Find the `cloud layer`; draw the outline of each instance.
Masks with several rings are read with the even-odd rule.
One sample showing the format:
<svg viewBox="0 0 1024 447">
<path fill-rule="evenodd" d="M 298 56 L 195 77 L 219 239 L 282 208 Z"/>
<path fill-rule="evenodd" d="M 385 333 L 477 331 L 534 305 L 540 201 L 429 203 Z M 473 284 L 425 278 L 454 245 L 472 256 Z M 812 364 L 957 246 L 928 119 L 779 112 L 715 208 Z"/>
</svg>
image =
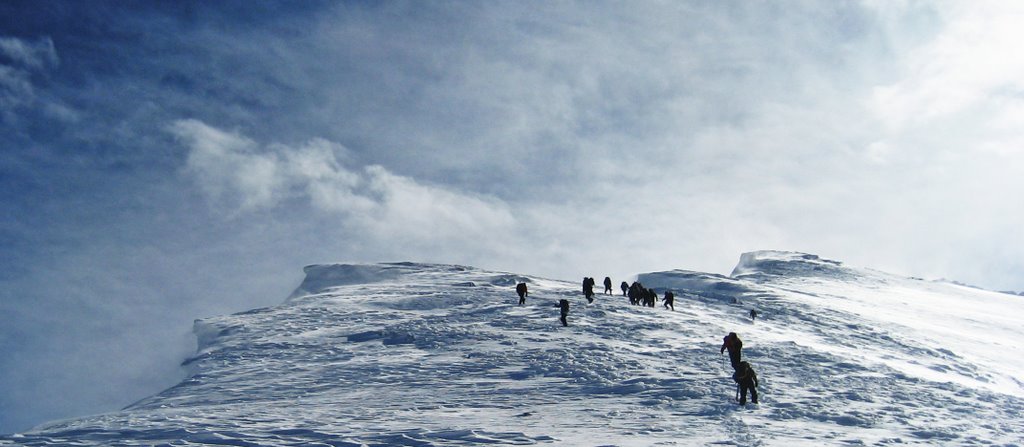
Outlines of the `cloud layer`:
<svg viewBox="0 0 1024 447">
<path fill-rule="evenodd" d="M 4 36 L 0 35 L 0 111 L 3 115 L 4 121 L 9 121 L 15 118 L 13 114 L 17 108 L 29 105 L 35 100 L 35 89 L 33 85 L 33 78 L 60 64 L 52 39 L 42 38 L 33 41 Z"/>
</svg>

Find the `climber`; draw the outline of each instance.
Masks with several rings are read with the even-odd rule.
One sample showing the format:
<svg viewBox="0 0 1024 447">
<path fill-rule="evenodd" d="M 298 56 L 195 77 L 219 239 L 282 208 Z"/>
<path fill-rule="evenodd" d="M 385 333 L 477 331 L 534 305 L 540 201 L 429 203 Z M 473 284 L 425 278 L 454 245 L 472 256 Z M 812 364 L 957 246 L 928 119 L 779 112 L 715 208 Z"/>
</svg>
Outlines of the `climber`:
<svg viewBox="0 0 1024 447">
<path fill-rule="evenodd" d="M 731 364 L 734 370 L 738 370 L 741 359 L 742 342 L 735 332 L 731 332 L 723 338 L 724 341 L 719 353 L 723 353 L 728 349 Z"/>
<path fill-rule="evenodd" d="M 756 389 L 758 385 L 757 375 L 748 362 L 744 361 L 739 363 L 738 367 L 733 376 L 739 387 L 739 405 L 746 405 L 746 397 L 749 389 L 752 403 L 758 404 L 758 394 Z"/>
<path fill-rule="evenodd" d="M 593 288 L 595 284 L 595 280 L 590 277 L 585 277 L 583 281 L 583 291 L 585 296 L 589 303 L 593 303 L 593 297 L 594 293 Z"/>
<path fill-rule="evenodd" d="M 528 294 L 527 283 L 523 282 L 516 285 L 516 291 L 519 297 L 519 305 L 525 305 L 525 298 Z"/>
<path fill-rule="evenodd" d="M 560 312 L 560 320 L 563 326 L 567 326 L 567 316 L 569 312 L 569 301 L 565 299 L 561 299 L 559 302 Z"/>
</svg>

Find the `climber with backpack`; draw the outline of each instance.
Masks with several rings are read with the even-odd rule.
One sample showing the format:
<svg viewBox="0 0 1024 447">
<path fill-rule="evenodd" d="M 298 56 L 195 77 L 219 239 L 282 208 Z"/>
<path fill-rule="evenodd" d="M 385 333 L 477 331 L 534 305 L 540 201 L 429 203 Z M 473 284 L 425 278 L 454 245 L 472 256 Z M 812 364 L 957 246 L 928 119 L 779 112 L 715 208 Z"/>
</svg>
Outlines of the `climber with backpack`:
<svg viewBox="0 0 1024 447">
<path fill-rule="evenodd" d="M 585 277 L 583 280 L 583 291 L 585 296 L 589 303 L 593 302 L 594 291 L 593 290 L 595 284 L 595 280 L 591 277 Z"/>
<path fill-rule="evenodd" d="M 751 403 L 758 404 L 758 394 L 756 389 L 758 386 L 758 380 L 755 372 L 748 362 L 742 361 L 732 376 L 737 385 L 737 398 L 740 405 L 745 405 L 748 389 L 751 396 Z"/>
<path fill-rule="evenodd" d="M 517 284 L 516 291 L 519 297 L 519 304 L 520 306 L 525 304 L 525 297 L 528 296 L 528 290 L 526 282 L 522 282 Z"/>
</svg>

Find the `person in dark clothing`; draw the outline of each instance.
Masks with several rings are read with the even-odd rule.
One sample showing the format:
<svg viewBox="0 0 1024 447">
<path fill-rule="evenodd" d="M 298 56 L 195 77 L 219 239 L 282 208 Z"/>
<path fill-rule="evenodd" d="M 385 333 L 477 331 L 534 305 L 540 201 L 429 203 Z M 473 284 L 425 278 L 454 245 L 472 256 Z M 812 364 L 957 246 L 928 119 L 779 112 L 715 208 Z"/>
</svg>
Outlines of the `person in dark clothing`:
<svg viewBox="0 0 1024 447">
<path fill-rule="evenodd" d="M 627 296 L 627 292 L 629 288 L 628 282 L 624 281 L 620 284 L 620 287 L 623 293 L 623 296 Z"/>
<path fill-rule="evenodd" d="M 757 391 L 758 383 L 757 375 L 748 362 L 743 361 L 739 363 L 738 367 L 734 375 L 734 380 L 738 383 L 739 389 L 739 404 L 745 406 L 748 389 L 751 395 L 751 403 L 758 404 L 758 395 Z"/>
<path fill-rule="evenodd" d="M 613 294 L 612 289 L 612 281 L 610 277 L 606 277 L 603 282 L 605 288 L 605 292 L 604 293 L 609 295 Z"/>
<path fill-rule="evenodd" d="M 645 290 L 642 284 L 638 281 L 634 281 L 630 286 L 628 290 L 628 296 L 631 304 L 637 305 L 641 304 Z"/>
<path fill-rule="evenodd" d="M 755 321 L 758 314 L 756 310 L 752 309 L 751 309 L 750 313 L 750 317 L 753 323 L 754 320 Z"/>
<path fill-rule="evenodd" d="M 561 299 L 559 302 L 560 312 L 560 320 L 563 326 L 567 326 L 567 316 L 569 312 L 569 301 L 565 299 Z"/>
<path fill-rule="evenodd" d="M 672 291 L 666 291 L 665 293 L 663 306 L 666 308 L 671 308 L 674 312 L 674 295 Z"/>
<path fill-rule="evenodd" d="M 724 341 L 719 353 L 723 353 L 728 349 L 731 364 L 734 370 L 738 370 L 741 359 L 742 342 L 736 334 L 735 332 L 731 332 L 723 338 Z"/>
<path fill-rule="evenodd" d="M 519 305 L 525 305 L 525 297 L 528 296 L 528 291 L 526 283 L 519 283 L 516 287 L 516 291 L 519 296 Z"/>
<path fill-rule="evenodd" d="M 652 289 L 647 289 L 645 294 L 644 305 L 647 307 L 655 307 L 657 299 L 657 293 Z"/>
<path fill-rule="evenodd" d="M 593 297 L 594 293 L 593 288 L 595 284 L 595 280 L 590 277 L 585 277 L 583 281 L 583 291 L 589 304 L 593 302 Z"/>
</svg>

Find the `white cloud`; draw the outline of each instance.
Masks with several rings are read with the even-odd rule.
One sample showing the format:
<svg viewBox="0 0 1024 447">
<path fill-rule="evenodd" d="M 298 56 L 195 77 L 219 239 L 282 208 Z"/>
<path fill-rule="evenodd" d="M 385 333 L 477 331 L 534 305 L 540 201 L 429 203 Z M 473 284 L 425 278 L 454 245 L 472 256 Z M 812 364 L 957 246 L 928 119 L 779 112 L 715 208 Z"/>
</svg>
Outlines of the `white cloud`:
<svg viewBox="0 0 1024 447">
<path fill-rule="evenodd" d="M 59 63 L 59 59 L 53 43 L 51 39 L 47 37 L 41 38 L 34 42 L 28 42 L 21 39 L 10 37 L 0 37 L 0 54 L 12 60 L 18 65 L 24 66 L 31 69 L 39 70 L 55 66 Z"/>
<path fill-rule="evenodd" d="M 240 210 L 252 210 L 274 206 L 282 197 L 286 184 L 285 173 L 279 169 L 277 156 L 272 153 L 256 153 L 258 148 L 255 142 L 238 134 L 222 131 L 195 120 L 183 120 L 175 123 L 172 127 L 173 133 L 187 142 L 191 149 L 187 162 L 187 168 L 195 177 L 203 191 L 218 201 L 236 202 Z"/>
<path fill-rule="evenodd" d="M 241 134 L 217 129 L 196 120 L 182 120 L 173 124 L 170 130 L 190 148 L 186 168 L 206 194 L 219 204 L 234 207 L 233 214 L 275 207 L 287 199 L 304 198 L 316 209 L 345 216 L 348 227 L 382 239 L 417 241 L 452 238 L 457 239 L 483 238 L 498 231 L 509 231 L 515 220 L 508 205 L 496 199 L 453 191 L 442 187 L 421 184 L 410 178 L 397 175 L 378 165 L 356 168 L 346 166 L 347 150 L 341 145 L 318 138 L 296 148 L 281 144 L 262 146 Z"/>
<path fill-rule="evenodd" d="M 33 95 L 34 91 L 27 72 L 10 66 L 0 65 L 0 108 L 5 109 L 27 102 Z"/>
<path fill-rule="evenodd" d="M 971 2 L 955 5 L 943 11 L 944 26 L 937 36 L 909 54 L 906 63 L 906 75 L 897 82 L 877 87 L 871 100 L 874 111 L 893 129 L 925 123 L 935 119 L 969 110 L 983 102 L 1004 96 L 1008 92 L 1018 95 L 1024 91 L 1024 59 L 1017 57 L 1020 42 L 1024 40 L 1024 29 L 1020 25 L 1024 15 L 1024 5 L 1014 2 Z"/>
<path fill-rule="evenodd" d="M 48 38 L 42 38 L 35 42 L 28 42 L 21 39 L 10 37 L 0 37 L 0 111 L 8 111 L 16 107 L 30 103 L 34 98 L 35 94 L 32 82 L 32 73 L 41 72 L 56 66 L 59 61 L 52 40 Z"/>
<path fill-rule="evenodd" d="M 269 68 L 298 91 L 318 92 L 315 114 L 279 114 L 300 124 L 288 129 L 291 142 L 314 135 L 359 144 L 357 158 L 387 167 L 358 167 L 339 145 L 323 139 L 289 147 L 248 143 L 245 156 L 225 164 L 250 167 L 252 183 L 233 178 L 240 169 L 207 170 L 199 185 L 244 210 L 279 208 L 285 200 L 300 198 L 322 212 L 340 215 L 339 231 L 365 238 L 365 253 L 420 258 L 434 247 L 440 261 L 477 263 L 484 258 L 494 266 L 562 276 L 576 265 L 599 264 L 624 272 L 679 266 L 728 272 L 739 251 L 768 248 L 797 249 L 918 275 L 921 259 L 940 257 L 968 265 L 953 247 L 963 221 L 956 213 L 970 209 L 978 219 L 1021 221 L 1015 208 L 999 214 L 978 197 L 990 188 L 1019 186 L 1010 169 L 1021 156 L 1017 83 L 1023 73 L 1017 62 L 998 60 L 1017 35 L 994 3 L 971 7 L 867 2 L 809 5 L 784 11 L 754 3 L 739 7 L 699 4 L 676 7 L 587 9 L 549 4 L 542 14 L 517 8 L 439 9 L 440 23 L 457 19 L 466 26 L 440 33 L 430 19 L 398 23 L 342 10 L 310 28 L 316 58 L 303 51 L 278 51 L 284 62 Z M 487 190 L 504 200 L 466 192 Z M 362 63 L 357 74 L 349 65 L 354 57 Z M 643 252 L 638 258 L 620 256 L 628 252 Z"/>
</svg>

